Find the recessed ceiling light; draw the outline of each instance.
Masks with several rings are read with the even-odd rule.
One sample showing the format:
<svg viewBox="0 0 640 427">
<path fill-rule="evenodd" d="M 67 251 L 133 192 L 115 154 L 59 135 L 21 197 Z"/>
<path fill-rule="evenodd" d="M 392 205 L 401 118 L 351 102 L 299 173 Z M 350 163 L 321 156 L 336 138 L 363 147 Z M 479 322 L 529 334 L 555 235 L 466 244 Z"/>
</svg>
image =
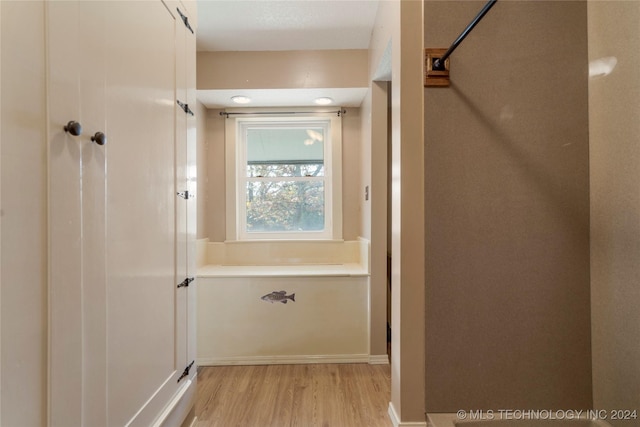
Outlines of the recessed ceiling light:
<svg viewBox="0 0 640 427">
<path fill-rule="evenodd" d="M 231 99 L 234 103 L 241 104 L 247 104 L 251 102 L 251 100 L 249 97 L 243 96 L 235 96 L 231 97 Z"/>
<path fill-rule="evenodd" d="M 327 97 L 319 97 L 321 98 L 316 98 L 314 102 L 319 105 L 328 105 L 334 102 L 333 101 L 331 98 Z"/>
</svg>

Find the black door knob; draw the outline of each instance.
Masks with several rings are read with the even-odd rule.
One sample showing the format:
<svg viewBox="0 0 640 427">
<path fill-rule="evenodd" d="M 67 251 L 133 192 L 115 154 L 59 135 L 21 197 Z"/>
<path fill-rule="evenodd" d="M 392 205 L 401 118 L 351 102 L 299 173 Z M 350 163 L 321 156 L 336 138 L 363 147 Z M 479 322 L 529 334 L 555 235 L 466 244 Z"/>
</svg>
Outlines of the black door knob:
<svg viewBox="0 0 640 427">
<path fill-rule="evenodd" d="M 71 122 L 70 120 L 66 126 L 64 126 L 64 131 L 71 134 L 72 135 L 77 136 L 81 135 L 82 131 L 82 127 L 80 123 L 77 122 L 72 120 Z"/>
<path fill-rule="evenodd" d="M 99 145 L 105 145 L 107 141 L 107 139 L 106 135 L 102 132 L 97 132 L 91 137 L 91 141 L 95 142 Z"/>
</svg>

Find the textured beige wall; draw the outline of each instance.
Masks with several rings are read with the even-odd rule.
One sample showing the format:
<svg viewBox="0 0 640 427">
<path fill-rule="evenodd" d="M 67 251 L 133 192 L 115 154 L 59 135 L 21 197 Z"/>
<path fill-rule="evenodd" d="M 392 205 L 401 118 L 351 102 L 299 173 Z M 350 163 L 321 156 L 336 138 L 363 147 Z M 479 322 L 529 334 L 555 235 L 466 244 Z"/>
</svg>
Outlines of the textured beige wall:
<svg viewBox="0 0 640 427">
<path fill-rule="evenodd" d="M 221 89 L 267 89 L 306 88 L 342 88 L 367 87 L 367 65 L 368 57 L 367 50 L 316 50 L 314 51 L 301 51 L 231 52 L 199 52 L 197 58 L 197 86 L 198 90 Z"/>
<path fill-rule="evenodd" d="M 587 6 L 585 1 L 519 1 L 498 3 L 451 57 L 451 88 L 425 88 L 426 328 L 426 403 L 428 412 L 453 412 L 459 409 L 584 409 L 592 406 L 591 376 L 589 268 L 589 163 L 587 89 Z M 475 1 L 425 1 L 425 47 L 446 47 L 479 11 L 481 4 Z"/>
<path fill-rule="evenodd" d="M 622 409 L 640 409 L 640 285 L 640 121 L 640 3 L 636 1 L 590 1 L 588 8 L 589 36 L 589 59 L 594 65 L 601 59 L 616 58 L 617 65 L 609 75 L 590 78 L 589 87 L 590 151 L 591 183 L 591 253 L 593 376 L 594 407 L 607 410 Z M 638 426 L 638 419 L 625 421 L 609 420 L 613 426 Z"/>
<path fill-rule="evenodd" d="M 225 171 L 225 118 L 219 114 L 221 110 L 207 109 L 206 114 L 205 135 L 207 147 L 207 167 L 206 213 L 202 221 L 206 223 L 207 235 L 199 235 L 200 238 L 207 237 L 212 241 L 221 242 L 225 240 L 226 232 Z M 343 240 L 356 240 L 360 235 L 360 211 L 363 198 L 360 189 L 360 151 L 361 143 L 360 108 L 346 108 L 342 123 L 343 139 L 342 143 L 343 151 L 343 192 L 342 196 L 343 210 Z"/>
</svg>

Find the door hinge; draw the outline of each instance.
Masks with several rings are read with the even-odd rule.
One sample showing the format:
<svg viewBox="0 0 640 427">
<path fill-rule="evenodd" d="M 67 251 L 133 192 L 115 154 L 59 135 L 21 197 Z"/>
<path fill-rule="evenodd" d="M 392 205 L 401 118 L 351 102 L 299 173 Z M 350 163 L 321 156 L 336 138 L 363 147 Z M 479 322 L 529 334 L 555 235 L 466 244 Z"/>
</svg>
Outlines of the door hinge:
<svg viewBox="0 0 640 427">
<path fill-rule="evenodd" d="M 187 189 L 186 191 L 178 192 L 177 191 L 177 195 L 185 199 L 187 199 L 195 197 L 193 193 L 190 193 Z"/>
<path fill-rule="evenodd" d="M 180 10 L 179 8 L 176 8 L 184 24 L 189 31 L 193 34 L 194 34 L 194 31 L 190 25 L 188 21 L 188 17 L 183 14 Z"/>
<path fill-rule="evenodd" d="M 184 370 L 180 377 L 178 378 L 177 382 L 180 382 L 181 380 L 189 375 L 189 372 L 195 361 L 192 361 Z"/>
<path fill-rule="evenodd" d="M 194 281 L 195 279 L 192 277 L 187 277 L 189 278 L 185 278 L 185 280 L 181 282 L 181 283 L 177 285 L 177 288 L 186 287 L 188 287 L 190 283 Z"/>
<path fill-rule="evenodd" d="M 184 112 L 192 116 L 194 116 L 194 115 L 193 111 L 189 108 L 188 104 L 182 102 L 178 100 L 176 102 Z"/>
</svg>

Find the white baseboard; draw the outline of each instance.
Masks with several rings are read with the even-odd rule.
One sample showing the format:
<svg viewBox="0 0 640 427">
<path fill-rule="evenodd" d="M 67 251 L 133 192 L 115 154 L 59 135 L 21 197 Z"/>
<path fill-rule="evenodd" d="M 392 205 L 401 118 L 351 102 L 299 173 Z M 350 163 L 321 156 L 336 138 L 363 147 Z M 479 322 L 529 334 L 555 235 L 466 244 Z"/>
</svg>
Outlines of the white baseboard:
<svg viewBox="0 0 640 427">
<path fill-rule="evenodd" d="M 344 355 L 303 355 L 281 356 L 260 356 L 238 357 L 208 358 L 197 358 L 197 366 L 215 366 L 238 365 L 257 365 L 280 364 L 308 364 L 331 363 L 369 363 L 370 359 L 368 354 L 348 354 Z"/>
<path fill-rule="evenodd" d="M 399 418 L 392 402 L 390 402 L 388 412 L 390 418 L 394 426 L 395 427 L 427 427 L 426 421 L 420 422 L 402 422 Z"/>
<path fill-rule="evenodd" d="M 369 358 L 369 364 L 375 365 L 380 364 L 388 365 L 389 363 L 389 359 L 387 354 L 383 354 L 385 355 L 370 355 Z"/>
<path fill-rule="evenodd" d="M 190 379 L 184 379 L 186 380 L 181 386 L 171 400 L 153 423 L 153 427 L 162 427 L 180 425 L 192 406 L 195 402 L 196 388 L 194 382 Z"/>
</svg>

